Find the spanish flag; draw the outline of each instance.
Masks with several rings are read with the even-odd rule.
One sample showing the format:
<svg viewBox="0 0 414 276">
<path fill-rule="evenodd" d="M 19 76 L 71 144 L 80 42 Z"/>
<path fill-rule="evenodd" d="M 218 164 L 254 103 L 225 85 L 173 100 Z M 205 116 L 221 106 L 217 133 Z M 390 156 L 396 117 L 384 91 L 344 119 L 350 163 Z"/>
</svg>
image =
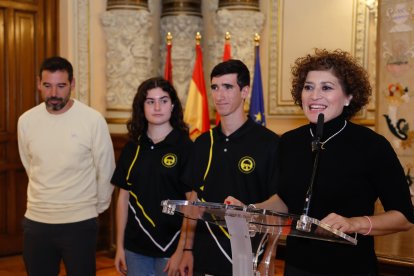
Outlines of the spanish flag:
<svg viewBox="0 0 414 276">
<path fill-rule="evenodd" d="M 227 60 L 231 59 L 231 48 L 230 39 L 231 37 L 228 31 L 227 33 L 226 31 L 225 40 L 223 55 L 223 61 L 227 61 Z"/>
<path fill-rule="evenodd" d="M 229 32 L 226 32 L 225 37 L 225 41 L 223 55 L 222 59 L 223 61 L 227 61 L 227 60 L 231 59 L 231 48 L 230 39 L 231 37 Z M 218 125 L 220 121 L 220 116 L 216 111 L 216 122 L 215 120 L 216 125 Z"/>
<path fill-rule="evenodd" d="M 200 45 L 201 35 L 197 32 L 196 41 L 196 57 L 192 79 L 190 83 L 188 95 L 185 108 L 184 117 L 184 121 L 189 125 L 190 129 L 190 136 L 193 140 L 199 136 L 202 133 L 209 130 L 210 127 L 208 105 L 208 102 L 205 83 L 203 70 L 202 53 L 201 47 Z"/>
<path fill-rule="evenodd" d="M 172 36 L 170 32 L 169 31 L 166 38 L 167 42 L 167 46 L 166 44 L 167 49 L 166 60 L 165 65 L 164 78 L 172 84 L 173 84 L 172 69 L 171 55 L 172 45 Z"/>
</svg>

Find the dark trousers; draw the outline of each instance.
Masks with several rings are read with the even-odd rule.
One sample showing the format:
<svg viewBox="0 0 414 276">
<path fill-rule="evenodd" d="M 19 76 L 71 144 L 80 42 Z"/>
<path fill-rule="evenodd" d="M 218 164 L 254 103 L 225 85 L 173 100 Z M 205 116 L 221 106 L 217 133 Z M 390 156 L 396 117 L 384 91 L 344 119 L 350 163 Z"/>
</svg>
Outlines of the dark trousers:
<svg viewBox="0 0 414 276">
<path fill-rule="evenodd" d="M 96 247 L 98 227 L 97 218 L 94 218 L 83 221 L 73 223 L 57 224 L 49 224 L 36 222 L 24 217 L 23 222 L 24 238 L 23 257 L 27 272 L 29 276 L 57 276 L 59 273 L 61 260 L 63 260 L 66 270 L 67 276 L 91 276 L 96 274 Z"/>
</svg>

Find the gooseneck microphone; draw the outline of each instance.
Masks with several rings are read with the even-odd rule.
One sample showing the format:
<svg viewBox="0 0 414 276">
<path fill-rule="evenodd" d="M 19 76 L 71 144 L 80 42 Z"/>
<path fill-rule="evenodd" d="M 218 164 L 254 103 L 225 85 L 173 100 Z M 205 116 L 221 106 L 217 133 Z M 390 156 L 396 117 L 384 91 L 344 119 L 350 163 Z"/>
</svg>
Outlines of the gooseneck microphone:
<svg viewBox="0 0 414 276">
<path fill-rule="evenodd" d="M 308 188 L 305 199 L 304 209 L 299 221 L 298 220 L 296 228 L 303 231 L 310 232 L 311 228 L 311 223 L 308 218 L 308 215 L 313 192 L 313 188 L 316 176 L 318 165 L 319 155 L 321 148 L 321 139 L 323 135 L 324 115 L 323 113 L 319 113 L 317 123 L 316 129 L 316 133 L 311 143 L 312 151 L 315 155 L 312 173 L 309 187 Z"/>
<path fill-rule="evenodd" d="M 317 121 L 316 130 L 316 134 L 311 143 L 312 148 L 312 152 L 319 151 L 321 148 L 321 142 L 320 142 L 322 138 L 323 132 L 324 119 L 324 115 L 323 113 L 319 113 Z"/>
</svg>

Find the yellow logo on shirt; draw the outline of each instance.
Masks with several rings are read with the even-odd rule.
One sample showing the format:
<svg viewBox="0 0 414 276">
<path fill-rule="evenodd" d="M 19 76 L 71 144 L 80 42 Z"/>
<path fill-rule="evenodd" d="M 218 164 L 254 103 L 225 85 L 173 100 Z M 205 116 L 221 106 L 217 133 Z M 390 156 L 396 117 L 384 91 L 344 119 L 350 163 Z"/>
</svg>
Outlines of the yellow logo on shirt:
<svg viewBox="0 0 414 276">
<path fill-rule="evenodd" d="M 251 173 L 254 170 L 255 166 L 255 162 L 253 158 L 248 156 L 245 156 L 241 158 L 238 164 L 239 170 L 244 173 L 247 174 Z"/>
<path fill-rule="evenodd" d="M 170 168 L 175 166 L 177 162 L 177 156 L 175 154 L 171 153 L 168 153 L 162 157 L 162 163 L 164 167 Z"/>
</svg>

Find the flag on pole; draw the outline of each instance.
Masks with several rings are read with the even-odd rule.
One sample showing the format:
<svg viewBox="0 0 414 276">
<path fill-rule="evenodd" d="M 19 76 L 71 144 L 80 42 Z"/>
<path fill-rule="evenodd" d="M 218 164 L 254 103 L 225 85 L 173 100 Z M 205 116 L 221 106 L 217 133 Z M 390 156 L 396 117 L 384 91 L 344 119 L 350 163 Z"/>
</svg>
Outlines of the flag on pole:
<svg viewBox="0 0 414 276">
<path fill-rule="evenodd" d="M 189 124 L 190 130 L 190 135 L 192 139 L 196 138 L 202 133 L 209 130 L 210 126 L 207 96 L 205 82 L 204 78 L 202 56 L 202 52 L 200 44 L 201 36 L 197 31 L 196 40 L 196 57 L 192 79 L 190 83 L 188 95 L 185 108 L 184 117 L 184 121 Z"/>
<path fill-rule="evenodd" d="M 263 90 L 260 65 L 259 46 L 259 42 L 260 38 L 257 33 L 255 36 L 255 62 L 253 82 L 252 90 L 251 94 L 249 114 L 252 119 L 256 122 L 264 126 L 266 125 L 264 107 Z"/>
<path fill-rule="evenodd" d="M 230 39 L 231 37 L 229 32 L 226 32 L 225 37 L 225 41 L 223 55 L 223 61 L 227 61 L 227 60 L 231 59 L 231 48 Z"/>
<path fill-rule="evenodd" d="M 222 59 L 223 61 L 227 61 L 227 60 L 231 59 L 231 48 L 230 39 L 231 37 L 229 32 L 226 32 L 225 37 L 225 41 L 223 55 Z M 215 124 L 218 125 L 220 121 L 220 116 L 216 111 L 216 119 Z"/>
<path fill-rule="evenodd" d="M 172 45 L 172 36 L 170 32 L 168 32 L 166 37 L 167 43 L 166 47 L 167 47 L 166 61 L 165 64 L 164 78 L 172 84 L 173 84 L 172 71 L 171 53 Z"/>
</svg>

